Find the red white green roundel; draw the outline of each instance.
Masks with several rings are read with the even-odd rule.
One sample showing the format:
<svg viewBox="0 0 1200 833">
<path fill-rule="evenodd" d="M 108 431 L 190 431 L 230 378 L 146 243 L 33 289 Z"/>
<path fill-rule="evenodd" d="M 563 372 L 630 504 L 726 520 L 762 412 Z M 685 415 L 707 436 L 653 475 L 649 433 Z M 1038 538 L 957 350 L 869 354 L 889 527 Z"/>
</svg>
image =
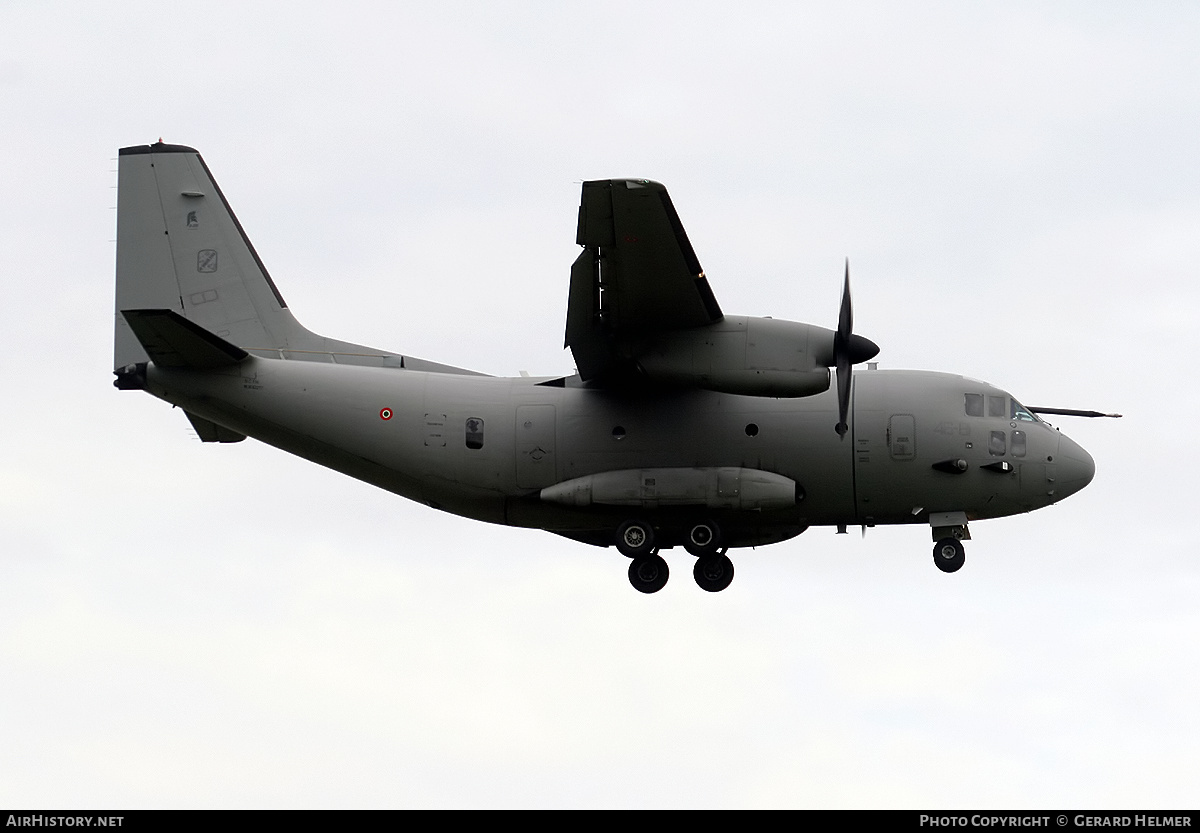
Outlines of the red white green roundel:
<svg viewBox="0 0 1200 833">
<path fill-rule="evenodd" d="M 386 421 L 391 419 L 393 415 L 392 409 L 385 407 L 380 410 L 379 415 L 382 420 Z"/>
</svg>

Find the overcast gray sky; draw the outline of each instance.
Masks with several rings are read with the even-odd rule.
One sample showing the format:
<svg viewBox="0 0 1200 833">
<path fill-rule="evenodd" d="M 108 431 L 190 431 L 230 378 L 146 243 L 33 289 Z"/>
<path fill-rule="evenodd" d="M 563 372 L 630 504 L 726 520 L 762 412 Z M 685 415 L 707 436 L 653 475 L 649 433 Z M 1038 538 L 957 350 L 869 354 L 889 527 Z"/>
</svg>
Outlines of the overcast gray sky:
<svg viewBox="0 0 1200 833">
<path fill-rule="evenodd" d="M 0 805 L 67 807 L 1196 807 L 1200 764 L 1195 438 L 1200 188 L 1200 9 L 1194 3 L 554 3 L 330 4 L 1 2 L 0 7 L 0 261 L 3 273 L 0 438 Z M 110 386 L 116 149 L 161 138 L 200 149 L 299 320 L 316 332 L 498 374 L 570 372 L 562 331 L 580 180 L 636 175 L 665 182 L 725 311 L 835 324 L 843 257 L 852 260 L 856 329 L 881 345 L 881 366 L 948 370 L 995 382 L 1027 403 L 1123 411 L 1123 421 L 1059 421 L 1098 461 L 1090 488 L 1040 513 L 973 525 L 966 568 L 951 576 L 934 569 L 928 528 L 875 528 L 865 538 L 816 528 L 788 543 L 739 554 L 734 585 L 710 596 L 690 582 L 690 555 L 668 553 L 676 577 L 654 597 L 630 589 L 624 557 L 540 532 L 493 527 L 437 513 L 258 444 L 201 445 L 178 410 Z"/>
</svg>

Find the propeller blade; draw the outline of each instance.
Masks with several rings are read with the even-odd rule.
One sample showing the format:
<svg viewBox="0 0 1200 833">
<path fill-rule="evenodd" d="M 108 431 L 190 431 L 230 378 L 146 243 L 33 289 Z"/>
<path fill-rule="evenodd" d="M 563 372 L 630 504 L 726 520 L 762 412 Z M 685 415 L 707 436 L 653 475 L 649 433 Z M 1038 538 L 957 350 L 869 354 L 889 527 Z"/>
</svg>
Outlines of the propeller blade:
<svg viewBox="0 0 1200 833">
<path fill-rule="evenodd" d="M 868 340 L 853 334 L 853 316 L 849 277 L 849 262 L 846 258 L 844 281 L 837 331 L 834 340 L 834 354 L 837 378 L 839 419 L 835 429 L 841 439 L 848 431 L 847 421 L 851 389 L 851 367 L 853 363 L 873 357 L 878 351 L 878 347 Z"/>
<path fill-rule="evenodd" d="M 848 342 L 853 330 L 853 318 L 849 279 L 849 265 L 846 257 L 844 282 L 837 333 L 843 342 Z"/>
<path fill-rule="evenodd" d="M 836 369 L 838 394 L 839 420 L 834 429 L 843 439 L 848 429 L 847 420 L 850 396 L 851 364 L 845 350 L 838 348 Z"/>
</svg>

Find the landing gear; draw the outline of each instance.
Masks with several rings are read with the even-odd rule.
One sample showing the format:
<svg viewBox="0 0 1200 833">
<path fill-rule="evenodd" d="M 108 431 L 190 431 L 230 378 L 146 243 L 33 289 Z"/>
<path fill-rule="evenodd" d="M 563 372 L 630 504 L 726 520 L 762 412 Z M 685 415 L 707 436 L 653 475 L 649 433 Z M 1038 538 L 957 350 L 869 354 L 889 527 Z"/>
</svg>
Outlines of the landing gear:
<svg viewBox="0 0 1200 833">
<path fill-rule="evenodd" d="M 733 579 L 734 568 L 723 544 L 720 528 L 712 520 L 703 520 L 684 527 L 671 527 L 664 533 L 663 542 L 666 547 L 677 545 L 681 536 L 684 546 L 696 559 L 693 575 L 698 586 L 708 592 L 718 592 L 727 588 Z M 634 519 L 621 523 L 615 534 L 615 545 L 622 554 L 632 559 L 628 572 L 629 581 L 637 591 L 648 594 L 658 592 L 667 582 L 669 574 L 667 562 L 659 555 L 654 527 L 646 521 Z"/>
<path fill-rule="evenodd" d="M 616 547 L 625 557 L 635 558 L 653 553 L 654 547 L 654 529 L 649 523 L 638 520 L 630 520 L 622 524 L 618 529 L 616 537 Z"/>
<path fill-rule="evenodd" d="M 932 536 L 935 542 L 933 553 L 934 562 L 941 571 L 948 573 L 957 572 L 965 563 L 965 552 L 962 541 L 971 539 L 966 512 L 954 511 L 952 512 L 931 512 L 929 518 L 932 529 Z"/>
<path fill-rule="evenodd" d="M 685 549 L 694 556 L 700 557 L 711 556 L 719 551 L 721 544 L 721 537 L 719 527 L 711 521 L 703 521 L 690 527 L 684 545 Z"/>
<path fill-rule="evenodd" d="M 705 520 L 690 526 L 684 545 L 686 550 L 698 558 L 692 572 L 698 587 L 708 592 L 718 592 L 728 587 L 734 576 L 734 566 L 722 547 L 720 528 L 713 521 Z"/>
<path fill-rule="evenodd" d="M 724 553 L 714 553 L 698 557 L 693 571 L 694 579 L 699 587 L 708 592 L 718 592 L 729 586 L 733 579 L 734 569 L 732 562 Z"/>
<path fill-rule="evenodd" d="M 634 557 L 628 571 L 629 580 L 633 587 L 640 592 L 648 594 L 661 590 L 668 580 L 669 572 L 667 564 L 663 558 L 655 553 Z"/>
<path fill-rule="evenodd" d="M 940 540 L 934 545 L 933 554 L 935 563 L 940 570 L 947 573 L 951 573 L 960 569 L 965 562 L 965 550 L 961 541 L 954 537 L 948 537 Z"/>
</svg>

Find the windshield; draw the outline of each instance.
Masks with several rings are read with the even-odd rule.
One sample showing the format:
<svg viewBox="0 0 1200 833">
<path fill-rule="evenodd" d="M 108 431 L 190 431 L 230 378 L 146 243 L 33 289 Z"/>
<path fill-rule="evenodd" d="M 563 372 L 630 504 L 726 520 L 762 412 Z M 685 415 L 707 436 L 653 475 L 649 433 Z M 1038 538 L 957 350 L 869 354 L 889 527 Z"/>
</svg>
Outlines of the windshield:
<svg viewBox="0 0 1200 833">
<path fill-rule="evenodd" d="M 1039 418 L 1018 402 L 1015 398 L 1011 398 L 1011 419 L 1018 421 L 1041 422 Z"/>
</svg>

